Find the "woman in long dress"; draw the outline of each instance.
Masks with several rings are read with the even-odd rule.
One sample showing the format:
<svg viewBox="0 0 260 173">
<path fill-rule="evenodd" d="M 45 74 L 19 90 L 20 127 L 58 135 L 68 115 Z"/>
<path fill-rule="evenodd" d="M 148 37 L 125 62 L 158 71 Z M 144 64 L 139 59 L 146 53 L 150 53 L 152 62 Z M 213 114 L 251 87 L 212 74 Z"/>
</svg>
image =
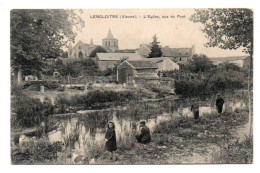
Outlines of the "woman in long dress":
<svg viewBox="0 0 260 173">
<path fill-rule="evenodd" d="M 115 130 L 115 126 L 113 122 L 109 122 L 107 126 L 107 131 L 105 137 L 106 144 L 105 145 L 106 150 L 110 152 L 110 159 L 115 160 L 116 160 L 114 152 L 117 150 L 116 135 Z"/>
</svg>

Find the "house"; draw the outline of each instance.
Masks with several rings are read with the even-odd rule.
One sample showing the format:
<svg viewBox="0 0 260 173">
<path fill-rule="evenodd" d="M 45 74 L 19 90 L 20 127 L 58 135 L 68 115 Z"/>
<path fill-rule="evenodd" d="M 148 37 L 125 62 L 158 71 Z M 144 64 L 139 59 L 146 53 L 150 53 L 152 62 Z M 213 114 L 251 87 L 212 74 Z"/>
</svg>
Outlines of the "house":
<svg viewBox="0 0 260 173">
<path fill-rule="evenodd" d="M 195 47 L 194 45 L 190 48 L 169 48 L 169 46 L 161 47 L 162 55 L 162 57 L 166 57 L 171 59 L 172 60 L 176 62 L 185 62 L 192 58 L 192 57 L 195 53 Z M 148 57 L 151 51 L 152 45 L 150 44 L 141 44 L 139 48 L 135 51 L 138 53 L 142 56 L 146 58 Z"/>
<path fill-rule="evenodd" d="M 139 54 L 135 53 L 97 53 L 95 58 L 94 59 L 94 60 L 98 66 L 101 71 L 105 70 L 109 68 L 114 68 L 115 66 L 116 65 L 127 59 L 128 60 L 140 60 L 144 59 Z"/>
<path fill-rule="evenodd" d="M 219 65 L 225 63 L 234 64 L 238 66 L 238 67 L 247 68 L 249 67 L 250 63 L 250 57 L 248 56 L 232 56 L 228 57 L 219 57 L 209 58 L 209 59 L 213 64 L 218 66 Z"/>
<path fill-rule="evenodd" d="M 157 74 L 157 70 L 158 68 L 156 64 L 150 61 L 144 60 L 137 61 L 125 60 L 118 66 L 117 67 L 117 81 L 120 83 L 129 83 L 127 84 L 134 82 L 136 78 L 147 79 L 159 79 L 159 77 Z"/>
<path fill-rule="evenodd" d="M 156 64 L 158 67 L 157 71 L 168 71 L 179 70 L 179 68 L 180 68 L 178 64 L 173 61 L 169 58 L 165 57 L 158 57 L 156 58 L 147 58 L 147 60 L 152 62 Z"/>
</svg>

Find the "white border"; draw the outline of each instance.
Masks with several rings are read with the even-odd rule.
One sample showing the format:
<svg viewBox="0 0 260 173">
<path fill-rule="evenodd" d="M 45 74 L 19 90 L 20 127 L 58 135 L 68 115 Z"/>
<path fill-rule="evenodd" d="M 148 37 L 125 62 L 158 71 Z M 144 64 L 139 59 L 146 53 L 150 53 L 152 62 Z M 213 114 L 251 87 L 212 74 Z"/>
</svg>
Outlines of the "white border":
<svg viewBox="0 0 260 173">
<path fill-rule="evenodd" d="M 105 1 L 101 0 L 93 1 L 82 0 L 62 1 L 46 0 L 42 1 L 28 0 L 0 0 L 1 32 L 0 43 L 1 41 L 1 51 L 5 51 L 1 55 L 1 68 L 0 66 L 2 80 L 1 81 L 1 111 L 1 124 L 1 138 L 0 147 L 1 159 L 0 163 L 2 172 L 14 172 L 18 173 L 25 172 L 87 172 L 144 172 L 211 172 L 237 172 L 256 172 L 259 162 L 258 156 L 259 152 L 259 136 L 258 134 L 260 131 L 257 125 L 258 119 L 258 112 L 257 105 L 259 105 L 259 98 L 260 98 L 258 90 L 259 80 L 257 77 L 260 73 L 257 66 L 260 66 L 259 61 L 260 57 L 256 48 L 259 44 L 258 40 L 259 36 L 259 5 L 257 1 L 249 0 L 233 0 L 235 1 L 219 0 L 213 2 L 209 0 L 193 0 L 189 1 L 167 0 L 147 1 L 133 0 L 129 1 L 109 0 Z M 254 164 L 250 165 L 140 165 L 142 166 L 136 165 L 127 166 L 123 165 L 111 166 L 69 166 L 18 166 L 10 165 L 10 145 L 9 141 L 10 131 L 9 119 L 10 111 L 10 61 L 10 40 L 9 13 L 10 9 L 19 8 L 209 8 L 226 8 L 228 7 L 253 8 L 255 13 L 255 31 L 254 36 L 255 40 L 254 65 L 255 74 L 254 79 L 254 126 L 255 137 L 254 150 Z"/>
</svg>

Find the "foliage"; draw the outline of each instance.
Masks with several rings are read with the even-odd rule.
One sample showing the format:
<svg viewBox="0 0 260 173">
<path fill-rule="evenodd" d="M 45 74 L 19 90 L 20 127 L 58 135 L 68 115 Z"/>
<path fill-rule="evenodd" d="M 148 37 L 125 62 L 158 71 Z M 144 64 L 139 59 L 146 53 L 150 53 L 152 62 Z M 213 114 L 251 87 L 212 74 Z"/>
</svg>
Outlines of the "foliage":
<svg viewBox="0 0 260 173">
<path fill-rule="evenodd" d="M 16 124 L 23 127 L 32 127 L 38 125 L 43 121 L 45 121 L 52 112 L 53 110 L 51 103 L 51 101 L 46 98 L 46 99 L 45 103 L 42 103 L 39 99 L 35 99 L 31 98 L 26 95 L 22 93 L 20 93 L 13 96 L 11 104 L 13 105 L 11 107 L 14 109 L 13 112 L 16 113 Z"/>
<path fill-rule="evenodd" d="M 63 113 L 65 112 L 66 108 L 73 107 L 78 107 L 81 109 L 104 109 L 109 107 L 113 105 L 118 105 L 123 103 L 121 102 L 127 102 L 125 101 L 136 99 L 137 97 L 134 92 L 126 91 L 117 92 L 111 91 L 107 91 L 95 90 L 97 91 L 92 91 L 81 95 L 77 94 L 70 97 L 66 95 L 58 95 L 56 102 L 56 107 L 59 107 Z"/>
<path fill-rule="evenodd" d="M 152 45 L 151 51 L 149 55 L 148 54 L 148 58 L 159 57 L 163 56 L 162 55 L 162 52 L 160 47 L 159 46 L 160 41 L 159 43 L 157 40 L 156 33 L 153 38 L 153 42 L 151 43 Z"/>
<path fill-rule="evenodd" d="M 89 59 L 81 59 L 79 60 L 75 60 L 77 61 L 72 60 L 67 62 L 63 62 L 63 60 L 58 60 L 55 65 L 57 70 L 61 73 L 62 76 L 66 76 L 69 75 L 73 77 L 77 77 L 83 75 L 94 75 L 98 70 L 98 68 L 96 64 L 93 60 Z"/>
<path fill-rule="evenodd" d="M 58 156 L 58 152 L 61 152 L 63 147 L 61 143 L 59 142 L 58 142 L 51 144 L 47 142 L 43 141 L 39 141 L 39 142 L 27 145 L 28 146 L 23 146 L 23 148 L 16 148 L 11 150 L 11 154 L 12 164 L 34 164 L 41 163 L 39 164 L 45 163 L 49 164 L 51 161 L 55 161 L 56 160 Z"/>
<path fill-rule="evenodd" d="M 206 55 L 200 54 L 201 55 L 196 54 L 195 53 L 190 61 L 189 61 L 187 65 L 183 66 L 182 70 L 187 71 L 194 73 L 205 72 L 210 70 L 213 66 L 212 62 L 208 59 Z"/>
<path fill-rule="evenodd" d="M 95 57 L 97 53 L 107 53 L 107 50 L 104 48 L 100 46 L 98 46 L 91 52 L 90 57 Z"/>
<path fill-rule="evenodd" d="M 191 16 L 190 20 L 197 23 L 201 23 L 205 26 L 201 31 L 206 34 L 206 37 L 210 40 L 205 46 L 214 47 L 219 47 L 223 49 L 236 49 L 240 47 L 244 47 L 244 51 L 252 54 L 253 50 L 253 12 L 251 9 L 234 8 L 230 9 L 197 9 L 193 15 Z"/>
<path fill-rule="evenodd" d="M 219 152 L 213 154 L 212 157 L 212 162 L 219 164 L 249 164 L 247 163 L 252 164 L 253 162 L 253 138 L 251 137 L 247 137 L 242 141 L 240 142 L 239 140 L 235 139 L 226 138 L 223 146 Z"/>
<path fill-rule="evenodd" d="M 76 15 L 75 10 L 47 9 L 15 9 L 11 11 L 11 63 L 12 67 L 19 68 L 23 69 L 23 74 L 27 75 L 32 74 L 38 74 L 42 69 L 44 65 L 44 59 L 49 58 L 55 58 L 59 56 L 63 53 L 62 48 L 71 40 L 73 41 L 75 37 L 74 29 L 78 29 L 82 26 L 83 22 L 81 18 Z"/>
</svg>

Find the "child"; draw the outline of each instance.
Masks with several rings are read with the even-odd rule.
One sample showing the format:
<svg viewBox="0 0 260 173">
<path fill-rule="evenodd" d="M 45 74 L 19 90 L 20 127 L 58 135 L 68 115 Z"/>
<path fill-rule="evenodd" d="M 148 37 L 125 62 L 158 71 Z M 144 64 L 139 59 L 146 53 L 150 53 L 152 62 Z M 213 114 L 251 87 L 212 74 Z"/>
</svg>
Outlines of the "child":
<svg viewBox="0 0 260 173">
<path fill-rule="evenodd" d="M 115 126 L 113 122 L 109 122 L 107 126 L 107 131 L 105 137 L 105 142 L 106 142 L 105 146 L 106 150 L 110 152 L 111 153 L 110 158 L 111 160 L 115 160 L 117 159 L 113 157 L 115 157 L 114 154 L 114 153 L 117 149 L 116 137 L 115 130 Z"/>
</svg>

